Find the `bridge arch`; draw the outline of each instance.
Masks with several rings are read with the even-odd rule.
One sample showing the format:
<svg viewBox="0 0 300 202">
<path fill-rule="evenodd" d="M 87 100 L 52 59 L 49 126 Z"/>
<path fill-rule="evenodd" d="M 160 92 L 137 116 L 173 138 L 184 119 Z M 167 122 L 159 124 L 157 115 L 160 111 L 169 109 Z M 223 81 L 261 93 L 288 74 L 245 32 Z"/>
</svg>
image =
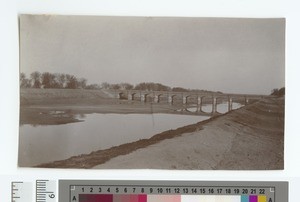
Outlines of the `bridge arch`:
<svg viewBox="0 0 300 202">
<path fill-rule="evenodd" d="M 117 95 L 118 99 L 125 99 L 125 93 L 123 92 L 118 92 Z"/>
<path fill-rule="evenodd" d="M 226 113 L 232 110 L 232 97 L 228 95 L 218 95 L 220 96 L 216 96 L 216 101 L 212 103 L 215 105 L 214 109 L 212 113 Z M 218 106 L 221 105 L 225 105 L 223 104 L 227 104 L 227 109 L 221 108 L 222 109 L 226 110 L 224 111 L 218 111 Z"/>
<path fill-rule="evenodd" d="M 135 100 L 135 95 L 138 93 L 134 92 L 128 92 L 128 100 Z"/>
<path fill-rule="evenodd" d="M 197 102 L 198 111 L 200 112 L 207 113 L 211 113 L 213 108 L 212 105 L 213 100 L 211 95 L 198 95 Z"/>
<path fill-rule="evenodd" d="M 223 95 L 215 97 L 217 98 L 215 105 L 216 105 L 215 110 L 215 111 L 212 112 L 214 113 L 224 113 L 232 111 L 234 108 L 234 101 L 241 104 L 243 103 L 243 97 L 240 97 L 232 95 Z M 227 104 L 227 110 L 225 111 L 218 111 L 218 105 L 223 104 L 227 103 L 225 104 Z M 245 101 L 245 106 L 246 104 L 246 99 Z"/>
</svg>

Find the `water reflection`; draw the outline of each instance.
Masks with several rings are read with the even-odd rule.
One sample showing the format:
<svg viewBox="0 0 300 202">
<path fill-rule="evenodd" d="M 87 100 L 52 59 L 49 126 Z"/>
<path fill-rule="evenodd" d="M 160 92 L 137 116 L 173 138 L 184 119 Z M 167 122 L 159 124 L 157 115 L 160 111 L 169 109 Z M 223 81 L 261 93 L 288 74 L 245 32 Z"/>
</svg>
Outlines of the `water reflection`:
<svg viewBox="0 0 300 202">
<path fill-rule="evenodd" d="M 228 112 L 228 102 L 223 102 L 225 103 L 221 103 L 217 105 L 217 112 L 221 113 L 225 113 Z M 201 109 L 203 112 L 210 113 L 212 112 L 212 104 L 206 104 L 208 105 L 203 105 Z M 234 103 L 233 101 L 232 105 L 232 109 L 237 109 L 243 106 L 245 106 L 239 103 Z M 193 112 L 197 112 L 197 108 L 196 106 L 194 107 L 190 107 L 189 106 L 188 111 Z"/>
</svg>

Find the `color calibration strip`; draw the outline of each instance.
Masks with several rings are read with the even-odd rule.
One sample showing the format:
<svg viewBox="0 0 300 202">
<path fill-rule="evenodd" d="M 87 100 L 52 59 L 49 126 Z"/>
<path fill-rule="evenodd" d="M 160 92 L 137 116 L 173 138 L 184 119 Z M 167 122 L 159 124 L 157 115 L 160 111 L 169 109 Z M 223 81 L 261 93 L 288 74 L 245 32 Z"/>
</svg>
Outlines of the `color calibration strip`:
<svg viewBox="0 0 300 202">
<path fill-rule="evenodd" d="M 64 202 L 277 202 L 288 201 L 288 182 L 272 182 L 248 181 L 243 182 L 239 181 L 119 181 L 83 180 L 59 180 L 59 201 Z"/>
<path fill-rule="evenodd" d="M 201 186 L 186 186 L 182 187 L 178 186 L 151 186 L 143 185 L 145 186 L 117 185 L 104 186 L 90 185 L 75 185 L 70 185 L 70 202 L 275 202 L 275 187 L 252 187 L 214 186 L 207 187 Z"/>
<path fill-rule="evenodd" d="M 135 194 L 79 194 L 78 202 L 83 202 L 268 202 L 266 195 L 231 195 L 157 195 Z M 77 201 L 77 199 L 74 195 L 72 201 Z"/>
</svg>

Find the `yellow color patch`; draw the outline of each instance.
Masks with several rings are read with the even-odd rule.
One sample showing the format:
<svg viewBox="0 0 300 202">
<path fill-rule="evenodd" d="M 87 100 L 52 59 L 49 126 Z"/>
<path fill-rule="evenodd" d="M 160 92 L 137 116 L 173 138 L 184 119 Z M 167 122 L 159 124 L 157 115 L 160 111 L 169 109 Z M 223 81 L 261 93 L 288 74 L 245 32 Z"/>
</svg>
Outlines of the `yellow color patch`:
<svg viewBox="0 0 300 202">
<path fill-rule="evenodd" d="M 266 196 L 258 196 L 258 202 L 267 202 L 267 200 Z"/>
</svg>

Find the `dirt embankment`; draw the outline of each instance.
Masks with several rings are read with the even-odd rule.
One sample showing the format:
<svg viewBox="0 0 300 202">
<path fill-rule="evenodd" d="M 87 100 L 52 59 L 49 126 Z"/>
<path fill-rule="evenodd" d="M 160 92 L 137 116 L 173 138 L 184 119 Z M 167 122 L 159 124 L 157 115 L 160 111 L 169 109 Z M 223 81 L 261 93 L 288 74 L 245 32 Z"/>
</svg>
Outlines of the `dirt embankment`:
<svg viewBox="0 0 300 202">
<path fill-rule="evenodd" d="M 149 139 L 145 139 L 104 150 L 95 151 L 91 153 L 72 157 L 68 159 L 40 165 L 36 167 L 57 168 L 144 168 L 169 169 L 246 169 L 250 170 L 255 169 L 261 170 L 270 169 L 283 169 L 284 125 L 284 99 L 280 99 L 270 98 L 248 105 L 244 107 L 199 123 L 168 131 L 156 135 Z"/>
</svg>

